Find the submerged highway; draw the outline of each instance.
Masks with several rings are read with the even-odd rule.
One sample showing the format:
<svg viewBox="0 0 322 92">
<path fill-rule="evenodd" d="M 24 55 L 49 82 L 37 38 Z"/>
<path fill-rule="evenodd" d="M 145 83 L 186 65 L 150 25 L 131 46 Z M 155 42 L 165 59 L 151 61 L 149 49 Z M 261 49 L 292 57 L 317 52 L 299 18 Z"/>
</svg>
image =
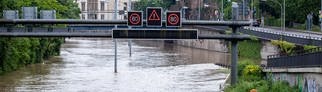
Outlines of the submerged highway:
<svg viewBox="0 0 322 92">
<path fill-rule="evenodd" d="M 135 41 L 132 45 L 133 54 L 131 58 L 129 55 L 129 48 L 127 42 L 118 42 L 118 63 L 119 73 L 113 73 L 114 51 L 114 44 L 111 39 L 103 38 L 98 39 L 94 38 L 74 38 L 70 39 L 66 39 L 66 43 L 61 47 L 61 56 L 54 57 L 41 64 L 31 65 L 13 72 L 0 76 L 0 91 L 34 91 L 32 92 L 47 91 L 84 92 L 88 91 L 103 92 L 186 92 L 215 92 L 220 91 L 219 87 L 225 80 L 230 71 L 213 63 L 226 62 L 231 58 L 228 54 L 179 46 L 171 44 L 163 43 L 163 41 Z"/>
</svg>

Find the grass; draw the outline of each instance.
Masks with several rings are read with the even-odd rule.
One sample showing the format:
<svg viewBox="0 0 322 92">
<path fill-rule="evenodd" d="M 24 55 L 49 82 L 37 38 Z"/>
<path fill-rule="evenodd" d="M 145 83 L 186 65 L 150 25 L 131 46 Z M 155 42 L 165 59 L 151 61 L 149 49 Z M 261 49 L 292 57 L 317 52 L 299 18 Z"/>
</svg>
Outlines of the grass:
<svg viewBox="0 0 322 92">
<path fill-rule="evenodd" d="M 238 47 L 239 51 L 239 55 L 240 61 L 254 61 L 255 64 L 260 64 L 261 59 L 261 55 L 260 53 L 262 46 L 261 42 L 258 40 L 245 40 L 247 41 L 243 41 L 239 42 Z"/>
</svg>

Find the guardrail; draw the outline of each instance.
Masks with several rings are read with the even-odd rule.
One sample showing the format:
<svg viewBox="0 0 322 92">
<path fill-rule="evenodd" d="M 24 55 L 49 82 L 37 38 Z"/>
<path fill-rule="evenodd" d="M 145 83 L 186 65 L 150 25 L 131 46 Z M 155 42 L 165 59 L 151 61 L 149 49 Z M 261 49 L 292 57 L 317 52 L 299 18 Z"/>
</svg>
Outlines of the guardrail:
<svg viewBox="0 0 322 92">
<path fill-rule="evenodd" d="M 316 48 L 312 49 L 303 51 L 294 52 L 291 54 L 282 54 L 272 55 L 268 56 L 267 63 L 267 68 L 295 68 L 312 67 L 321 67 L 322 65 L 322 48 Z"/>
<path fill-rule="evenodd" d="M 278 40 L 282 39 L 288 42 L 290 42 L 300 45 L 309 45 L 320 46 L 321 48 L 322 44 L 322 39 L 315 37 L 305 36 L 293 34 L 285 34 L 281 32 L 268 31 L 264 30 L 255 30 L 245 29 L 241 29 L 240 32 L 242 33 L 256 36 L 262 39 L 271 40 Z"/>
</svg>

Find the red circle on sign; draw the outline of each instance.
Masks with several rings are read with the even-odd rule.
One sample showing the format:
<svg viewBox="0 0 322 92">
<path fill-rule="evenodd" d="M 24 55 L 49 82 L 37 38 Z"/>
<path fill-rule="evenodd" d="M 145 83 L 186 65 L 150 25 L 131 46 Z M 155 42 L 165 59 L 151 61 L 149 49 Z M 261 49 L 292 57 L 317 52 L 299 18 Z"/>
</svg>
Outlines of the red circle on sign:
<svg viewBox="0 0 322 92">
<path fill-rule="evenodd" d="M 176 14 L 171 14 L 168 16 L 168 20 L 169 24 L 173 25 L 177 25 L 178 24 L 180 19 L 178 15 Z M 174 17 L 178 20 L 171 21 L 171 17 Z"/>
<path fill-rule="evenodd" d="M 132 14 L 131 14 L 129 18 L 131 19 L 129 19 L 131 23 L 131 24 L 135 24 L 135 25 L 140 23 L 141 20 L 139 14 L 135 13 L 134 13 Z M 132 20 L 136 17 L 137 19 L 136 20 Z"/>
</svg>

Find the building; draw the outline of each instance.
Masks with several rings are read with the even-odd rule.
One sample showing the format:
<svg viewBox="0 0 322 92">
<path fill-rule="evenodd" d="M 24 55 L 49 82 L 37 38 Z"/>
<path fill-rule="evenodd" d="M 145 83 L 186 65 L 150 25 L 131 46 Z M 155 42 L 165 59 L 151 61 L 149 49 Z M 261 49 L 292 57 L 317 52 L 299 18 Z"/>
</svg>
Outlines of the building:
<svg viewBox="0 0 322 92">
<path fill-rule="evenodd" d="M 115 0 L 76 0 L 76 2 L 78 5 L 81 11 L 80 18 L 83 19 L 93 19 L 106 20 L 110 20 L 114 19 L 114 14 Z M 118 11 L 117 15 L 117 19 L 124 19 L 126 10 L 127 10 L 127 3 L 129 0 L 116 0 L 118 1 L 117 3 Z M 132 0 L 131 1 L 138 1 L 136 0 Z"/>
</svg>

